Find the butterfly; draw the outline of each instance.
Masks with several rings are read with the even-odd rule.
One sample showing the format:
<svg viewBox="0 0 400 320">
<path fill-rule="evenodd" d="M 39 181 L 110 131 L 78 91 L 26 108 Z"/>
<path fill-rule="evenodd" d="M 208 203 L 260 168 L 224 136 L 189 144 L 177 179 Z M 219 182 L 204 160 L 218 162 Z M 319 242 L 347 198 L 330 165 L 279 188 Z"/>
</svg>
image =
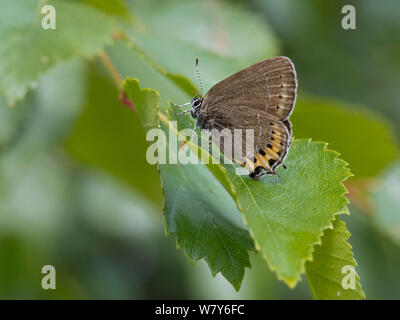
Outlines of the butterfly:
<svg viewBox="0 0 400 320">
<path fill-rule="evenodd" d="M 235 155 L 232 160 L 249 170 L 249 177 L 258 178 L 265 174 L 277 174 L 276 170 L 281 164 L 286 168 L 284 161 L 290 147 L 292 135 L 292 126 L 289 119 L 295 105 L 297 93 L 297 76 L 293 62 L 289 58 L 281 56 L 264 60 L 250 66 L 232 75 L 213 86 L 204 97 L 197 95 L 191 101 L 178 107 L 191 106 L 191 108 L 178 114 L 189 112 L 196 121 L 195 128 L 211 130 L 211 139 L 216 140 L 212 133 L 212 129 L 233 131 L 240 128 L 244 133 L 246 129 L 253 129 L 254 135 L 253 151 L 250 156 L 243 153 L 239 156 Z M 221 151 L 225 153 L 227 147 L 218 140 Z M 246 150 L 246 140 L 241 138 L 242 150 Z M 198 59 L 196 59 L 196 70 L 201 84 L 198 68 Z M 233 145 L 228 147 L 233 150 Z"/>
</svg>

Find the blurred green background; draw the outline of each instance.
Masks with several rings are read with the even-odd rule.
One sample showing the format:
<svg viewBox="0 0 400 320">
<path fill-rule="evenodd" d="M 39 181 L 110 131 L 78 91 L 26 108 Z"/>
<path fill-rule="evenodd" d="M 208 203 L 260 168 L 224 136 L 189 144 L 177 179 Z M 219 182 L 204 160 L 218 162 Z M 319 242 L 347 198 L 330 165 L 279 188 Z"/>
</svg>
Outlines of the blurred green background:
<svg viewBox="0 0 400 320">
<path fill-rule="evenodd" d="M 373 1 L 264 0 L 236 1 L 209 0 L 59 1 L 2 1 L 0 5 L 0 85 L 3 94 L 0 98 L 0 298 L 101 299 L 149 299 L 153 298 L 206 299 L 311 299 L 305 279 L 292 291 L 279 282 L 258 254 L 251 254 L 252 266 L 246 273 L 240 292 L 236 292 L 219 273 L 214 280 L 203 259 L 192 266 L 180 250 L 176 250 L 174 237 L 165 237 L 162 215 L 162 192 L 155 168 L 145 161 L 147 142 L 137 114 L 119 101 L 120 93 L 110 70 L 109 61 L 122 78 L 129 76 L 140 78 L 142 87 L 151 87 L 163 93 L 170 89 L 164 73 L 185 75 L 197 86 L 194 58 L 200 57 L 200 70 L 206 90 L 231 73 L 267 57 L 284 54 L 294 60 L 299 80 L 299 97 L 292 117 L 295 137 L 326 141 L 331 148 L 341 152 L 355 176 L 348 181 L 351 216 L 345 217 L 364 292 L 369 299 L 400 299 L 400 163 L 398 149 L 400 134 L 400 20 L 400 2 L 395 0 Z M 43 38 L 44 30 L 22 32 L 24 21 L 41 20 L 40 7 L 46 4 L 54 4 L 57 11 L 57 28 L 62 30 L 54 38 Z M 57 290 L 41 289 L 42 265 L 53 264 L 57 271 Z M 343 30 L 341 8 L 350 3 L 356 8 L 357 30 Z M 77 39 L 75 45 L 63 30 L 65 20 L 75 27 L 71 36 Z M 63 16 L 63 1 L 76 7 L 76 14 Z M 13 85 L 25 82 L 27 87 L 35 87 L 25 94 Z M 11 95 L 18 100 L 12 108 L 8 107 Z M 119 30 L 123 30 L 129 42 L 121 40 Z"/>
</svg>

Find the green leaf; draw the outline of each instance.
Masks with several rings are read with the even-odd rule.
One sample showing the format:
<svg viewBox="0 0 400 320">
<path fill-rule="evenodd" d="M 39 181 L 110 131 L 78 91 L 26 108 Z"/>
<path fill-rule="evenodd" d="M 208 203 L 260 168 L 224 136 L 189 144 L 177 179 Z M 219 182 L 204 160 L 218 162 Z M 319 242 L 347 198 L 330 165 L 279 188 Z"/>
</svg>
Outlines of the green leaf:
<svg viewBox="0 0 400 320">
<path fill-rule="evenodd" d="M 266 22 L 251 13 L 240 5 L 230 3 L 207 0 L 202 1 L 190 0 L 183 1 L 173 0 L 161 2 L 156 0 L 139 1 L 134 0 L 131 8 L 145 27 L 140 32 L 148 37 L 167 38 L 174 43 L 170 47 L 176 42 L 192 44 L 198 48 L 222 56 L 249 62 L 253 60 L 259 60 L 271 55 L 277 54 L 277 40 Z"/>
<path fill-rule="evenodd" d="M 322 243 L 315 246 L 315 250 L 313 254 L 313 260 L 306 263 L 306 276 L 313 298 L 317 299 L 334 300 L 332 299 L 350 300 L 366 298 L 360 286 L 359 277 L 355 272 L 355 268 L 357 264 L 354 258 L 351 250 L 351 246 L 347 241 L 350 235 L 344 222 L 336 218 L 331 229 L 326 229 L 322 238 Z M 346 288 L 342 286 L 342 282 L 346 282 L 345 276 L 354 275 L 354 288 L 348 287 Z"/>
<path fill-rule="evenodd" d="M 337 153 L 326 150 L 326 144 L 305 141 L 295 141 L 286 162 L 290 170 L 280 170 L 279 177 L 268 177 L 261 182 L 246 177 L 236 176 L 228 167 L 228 178 L 235 190 L 236 201 L 249 229 L 258 249 L 262 251 L 271 268 L 277 272 L 279 278 L 285 280 L 289 286 L 294 286 L 300 278 L 306 260 L 310 260 L 313 247 L 316 243 L 320 243 L 321 230 L 330 227 L 335 214 L 346 213 L 343 209 L 348 201 L 343 196 L 346 190 L 341 182 L 350 175 L 345 162 L 337 158 Z M 202 228 L 204 212 L 189 215 L 196 208 L 210 208 L 203 202 L 222 203 L 220 196 L 214 199 L 219 190 L 215 186 L 203 193 L 204 186 L 210 186 L 211 180 L 204 170 L 200 177 L 195 175 L 196 168 L 204 168 L 203 164 L 187 166 L 177 164 L 160 166 L 166 200 L 165 211 L 167 230 L 177 235 L 178 245 L 183 243 L 184 248 L 193 244 L 193 235 L 192 228 Z M 155 109 L 150 106 L 157 94 L 147 88 L 140 91 L 137 80 L 125 80 L 124 85 L 129 97 L 134 101 L 144 101 L 144 93 L 149 96 L 148 102 L 142 107 L 142 111 Z M 215 233 L 196 234 L 196 241 L 208 243 L 210 237 L 213 243 L 226 242 L 221 239 L 215 239 Z M 219 210 L 214 206 L 205 217 L 219 217 Z M 191 206 L 180 207 L 180 203 L 184 201 L 185 197 Z M 181 216 L 177 214 L 169 208 L 181 208 Z M 178 222 L 184 213 L 186 218 L 183 222 Z M 187 255 L 193 259 L 192 253 L 186 251 Z"/>
<path fill-rule="evenodd" d="M 97 0 L 75 0 L 84 3 L 97 9 L 98 10 L 102 11 L 107 14 L 114 16 L 123 18 L 128 20 L 128 21 L 132 19 L 131 13 L 130 12 L 124 0 L 115 0 L 111 1 Z"/>
<path fill-rule="evenodd" d="M 167 233 L 176 235 L 177 246 L 183 250 L 192 263 L 202 258 L 208 263 L 213 276 L 220 272 L 238 291 L 244 275 L 244 267 L 251 267 L 247 250 L 254 250 L 253 242 L 246 229 L 241 222 L 239 213 L 234 202 L 228 193 L 204 165 L 184 165 L 179 164 L 160 164 L 159 169 L 165 198 L 164 209 L 164 215 Z M 140 89 L 138 79 L 126 79 L 123 84 L 128 96 L 135 104 L 144 125 L 147 129 L 158 127 L 157 115 L 159 94 L 155 91 L 150 89 Z M 168 129 L 163 123 L 161 127 L 167 135 L 167 142 L 170 138 Z M 172 136 L 177 139 L 176 133 L 171 131 Z"/>
<path fill-rule="evenodd" d="M 193 262 L 204 257 L 214 277 L 219 271 L 233 286 L 238 291 L 244 276 L 244 267 L 251 267 L 247 250 L 254 250 L 254 244 L 247 231 L 240 221 L 240 215 L 234 202 L 227 191 L 216 180 L 204 165 L 161 165 L 160 169 L 165 198 L 164 211 L 167 233 L 176 235 L 177 246 L 183 248 L 188 258 Z"/>
<path fill-rule="evenodd" d="M 325 145 L 321 143 L 311 143 L 307 141 L 297 141 L 293 145 L 288 161 L 292 161 L 291 166 L 302 168 L 297 175 L 291 170 L 280 174 L 284 177 L 289 171 L 286 181 L 290 187 L 295 188 L 297 195 L 296 201 L 302 202 L 309 211 L 296 210 L 296 205 L 291 201 L 292 193 L 289 188 L 284 197 L 275 193 L 274 207 L 264 207 L 269 205 L 264 201 L 265 189 L 270 190 L 280 184 L 275 181 L 274 187 L 267 184 L 252 186 L 253 181 L 246 178 L 237 181 L 238 176 L 232 176 L 232 168 L 220 166 L 207 166 L 228 193 L 232 196 L 245 219 L 249 218 L 252 225 L 248 224 L 253 239 L 261 243 L 260 247 L 272 268 L 277 271 L 278 277 L 291 286 L 295 285 L 304 271 L 304 263 L 311 258 L 313 246 L 319 242 L 324 230 L 329 227 L 336 214 L 343 213 L 347 201 L 342 195 L 347 191 L 341 183 L 349 174 L 344 162 L 337 159 L 337 153 L 325 150 Z M 160 108 L 165 121 L 175 118 L 168 111 L 168 100 L 178 103 L 187 102 L 191 97 L 182 85 L 170 78 L 167 73 L 177 74 L 176 69 L 168 67 L 167 71 L 142 49 L 139 42 L 132 44 L 127 40 L 127 45 L 117 44 L 110 48 L 109 52 L 110 56 L 123 75 L 133 75 L 140 79 L 144 87 L 157 88 L 160 94 Z M 258 219 L 269 214 L 274 217 L 273 211 L 277 208 L 276 203 L 282 204 L 282 200 L 286 200 L 292 210 L 282 214 L 284 218 L 277 222 L 286 223 L 285 227 L 289 229 L 295 224 L 300 228 L 299 236 L 294 232 L 288 236 L 284 236 L 286 232 L 282 227 L 278 228 L 278 236 L 285 240 L 284 251 L 279 248 L 269 248 L 264 240 L 272 236 L 265 230 L 257 229 L 258 220 L 253 217 L 254 213 L 248 208 L 256 203 L 262 207 L 259 211 Z M 180 117 L 178 121 L 178 129 L 193 127 L 193 120 L 187 117 Z M 145 112 L 152 110 L 151 103 L 146 103 Z M 163 179 L 173 179 L 177 172 L 171 177 L 164 175 Z M 257 200 L 252 202 L 253 193 L 257 195 Z M 279 177 L 268 177 L 263 180 L 275 179 Z M 314 194 L 307 193 L 308 188 L 312 190 Z M 188 82 L 181 76 L 182 83 Z M 324 169 L 332 171 L 327 175 Z M 173 191 L 165 192 L 166 197 Z M 131 98 L 136 105 L 135 98 L 131 96 Z M 257 231 L 255 236 L 252 227 Z M 237 191 L 245 188 L 245 192 Z M 216 59 L 215 66 L 219 65 Z M 278 214 L 283 211 L 278 209 Z M 333 179 L 326 183 L 329 178 Z M 300 187 L 304 189 L 303 194 Z M 177 236 L 179 238 L 179 230 Z"/>
<path fill-rule="evenodd" d="M 398 273 L 400 262 L 400 254 L 399 245 L 394 242 L 392 238 L 388 237 L 381 229 L 377 228 L 371 216 L 359 211 L 355 206 L 351 206 L 351 216 L 343 216 L 343 219 L 351 232 L 351 236 L 350 241 L 358 263 L 357 272 L 362 280 L 362 288 L 368 299 L 391 299 L 400 297 L 400 280 Z"/>
<path fill-rule="evenodd" d="M 374 207 L 374 211 L 373 220 L 382 232 L 390 236 L 396 243 L 400 245 L 400 219 L 399 215 L 400 209 L 400 163 L 397 163 L 389 169 L 382 177 L 377 189 L 373 195 Z"/>
<path fill-rule="evenodd" d="M 52 146 L 55 147 L 63 140 L 69 132 L 82 105 L 86 98 L 86 76 L 87 74 L 86 65 L 81 58 L 77 58 L 65 63 L 58 65 L 42 77 L 38 86 L 34 92 L 30 92 L 24 100 L 19 102 L 16 108 L 8 108 L 4 99 L 0 96 L 0 151 L 3 156 L 7 156 L 10 152 L 16 161 L 23 159 L 27 159 L 34 154 L 39 154 L 44 152 Z M 62 86 L 60 86 L 60 79 L 62 79 Z"/>
<path fill-rule="evenodd" d="M 110 79 L 107 78 L 92 64 L 89 69 L 87 101 L 82 107 L 82 112 L 66 142 L 66 148 L 69 154 L 81 162 L 103 170 L 120 179 L 136 190 L 140 191 L 157 205 L 161 205 L 162 194 L 157 175 L 154 169 L 146 160 L 145 155 L 147 146 L 143 129 L 139 119 L 129 108 L 118 101 L 118 90 Z"/>
<path fill-rule="evenodd" d="M 230 170 L 229 180 L 233 183 L 236 194 L 236 201 L 249 229 L 258 249 L 262 252 L 272 270 L 276 271 L 278 278 L 285 281 L 291 288 L 300 280 L 300 276 L 304 271 L 305 260 L 311 260 L 314 245 L 320 242 L 322 231 L 330 226 L 335 215 L 343 213 L 343 209 L 348 201 L 343 195 L 347 192 L 342 182 L 351 175 L 344 161 L 338 158 L 338 153 L 326 149 L 326 144 L 322 143 L 300 140 L 295 140 L 285 161 L 288 169 L 278 168 L 278 176 L 268 176 L 259 181 L 255 181 L 251 178 L 236 175 Z"/>
<path fill-rule="evenodd" d="M 0 90 L 6 97 L 8 102 L 11 106 L 18 100 L 23 98 L 28 89 L 36 87 L 39 77 L 57 64 L 78 55 L 90 57 L 99 52 L 105 45 L 110 43 L 112 34 L 116 29 L 116 25 L 113 19 L 100 11 L 83 4 L 76 2 L 63 1 L 57 0 L 47 1 L 46 4 L 55 6 L 56 12 L 56 29 L 43 30 L 41 23 L 42 19 L 45 15 L 41 13 L 41 2 L 26 0 L 15 1 L 11 0 L 2 0 L 0 7 L 0 72 L 2 76 L 0 80 Z"/>
<path fill-rule="evenodd" d="M 234 199 L 246 222 L 257 248 L 261 250 L 271 268 L 277 272 L 278 278 L 284 280 L 291 288 L 298 282 L 306 261 L 312 259 L 312 252 L 315 244 L 320 243 L 323 230 L 330 227 L 335 215 L 344 213 L 347 199 L 342 195 L 347 191 L 341 182 L 350 175 L 345 162 L 337 158 L 338 154 L 333 151 L 326 150 L 326 144 L 300 140 L 293 143 L 287 160 L 288 170 L 279 169 L 279 176 L 268 176 L 259 181 L 255 181 L 249 178 L 235 175 L 232 168 L 221 166 L 220 173 L 217 178 Z M 136 74 L 147 83 L 153 83 L 161 89 L 160 105 L 162 112 L 167 112 L 168 108 L 166 100 L 176 94 L 172 90 L 177 87 L 166 79 L 162 80 L 156 76 L 152 78 L 146 68 L 146 60 L 141 62 L 132 58 L 136 65 L 131 66 Z M 178 128 L 190 127 L 194 124 L 186 118 L 181 117 L 178 122 Z M 121 53 L 116 56 L 114 52 L 115 61 L 120 61 Z M 144 109 L 148 111 L 153 109 L 148 103 Z M 165 190 L 165 196 L 168 197 L 168 191 Z M 163 179 L 172 179 L 165 176 Z M 135 97 L 130 97 L 134 101 Z"/>
<path fill-rule="evenodd" d="M 379 173 L 389 164 L 395 160 L 398 155 L 398 146 L 390 123 L 377 114 L 362 108 L 326 99 L 318 99 L 307 97 L 300 95 L 296 103 L 296 107 L 291 119 L 293 123 L 294 131 L 294 135 L 298 138 L 307 138 L 311 137 L 314 140 L 329 141 L 330 147 L 340 152 L 344 159 L 352 164 L 352 171 L 356 177 L 371 177 L 375 176 Z"/>
<path fill-rule="evenodd" d="M 145 55 L 173 73 L 184 75 L 194 83 L 198 83 L 194 66 L 196 56 L 200 62 L 200 70 L 205 91 L 218 81 L 247 66 L 258 61 L 278 54 L 278 42 L 269 25 L 240 6 L 235 4 L 225 2 L 186 0 L 188 1 L 167 1 L 147 0 L 147 1 L 133 1 L 132 10 L 143 27 L 134 29 L 130 28 L 123 29 L 134 43 L 138 45 Z"/>
</svg>

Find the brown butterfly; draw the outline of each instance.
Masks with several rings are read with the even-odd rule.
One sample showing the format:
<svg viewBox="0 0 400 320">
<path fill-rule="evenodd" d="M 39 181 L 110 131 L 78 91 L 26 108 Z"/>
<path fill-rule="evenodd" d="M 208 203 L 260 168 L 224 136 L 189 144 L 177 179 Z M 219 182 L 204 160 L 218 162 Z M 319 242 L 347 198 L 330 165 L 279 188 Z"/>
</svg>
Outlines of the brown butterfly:
<svg viewBox="0 0 400 320">
<path fill-rule="evenodd" d="M 234 74 L 212 87 L 204 97 L 195 96 L 192 101 L 179 107 L 191 105 L 191 109 L 180 113 L 190 112 L 196 121 L 195 128 L 226 130 L 242 129 L 243 133 L 247 129 L 254 129 L 254 151 L 250 159 L 247 154 L 231 159 L 250 170 L 250 177 L 257 178 L 265 174 L 276 174 L 277 167 L 282 164 L 287 154 L 291 143 L 292 130 L 289 118 L 294 108 L 297 91 L 297 79 L 294 65 L 288 57 L 274 57 L 257 63 Z M 246 150 L 245 139 L 241 139 L 242 150 Z M 219 147 L 224 153 L 224 144 L 220 143 Z M 196 59 L 196 68 L 198 75 L 198 59 Z M 214 138 L 212 133 L 210 138 Z"/>
</svg>

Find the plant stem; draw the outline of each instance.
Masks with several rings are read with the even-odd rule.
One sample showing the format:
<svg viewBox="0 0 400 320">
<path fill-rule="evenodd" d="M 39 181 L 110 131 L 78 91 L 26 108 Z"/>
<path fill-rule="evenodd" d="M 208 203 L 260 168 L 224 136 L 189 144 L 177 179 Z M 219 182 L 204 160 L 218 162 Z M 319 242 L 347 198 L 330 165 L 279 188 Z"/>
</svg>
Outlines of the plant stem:
<svg viewBox="0 0 400 320">
<path fill-rule="evenodd" d="M 124 90 L 122 86 L 122 78 L 114 65 L 112 61 L 109 57 L 106 52 L 103 51 L 99 53 L 99 58 L 109 73 L 118 89 L 119 93 L 119 98 L 120 102 L 124 104 L 129 107 L 129 108 L 135 112 L 136 112 L 136 108 L 133 103 L 133 102 L 128 99 Z"/>
<path fill-rule="evenodd" d="M 118 72 L 116 68 L 107 54 L 103 51 L 99 53 L 99 57 L 102 62 L 107 70 L 110 74 L 114 81 L 116 85 L 119 89 L 122 89 L 122 79 Z"/>
</svg>

